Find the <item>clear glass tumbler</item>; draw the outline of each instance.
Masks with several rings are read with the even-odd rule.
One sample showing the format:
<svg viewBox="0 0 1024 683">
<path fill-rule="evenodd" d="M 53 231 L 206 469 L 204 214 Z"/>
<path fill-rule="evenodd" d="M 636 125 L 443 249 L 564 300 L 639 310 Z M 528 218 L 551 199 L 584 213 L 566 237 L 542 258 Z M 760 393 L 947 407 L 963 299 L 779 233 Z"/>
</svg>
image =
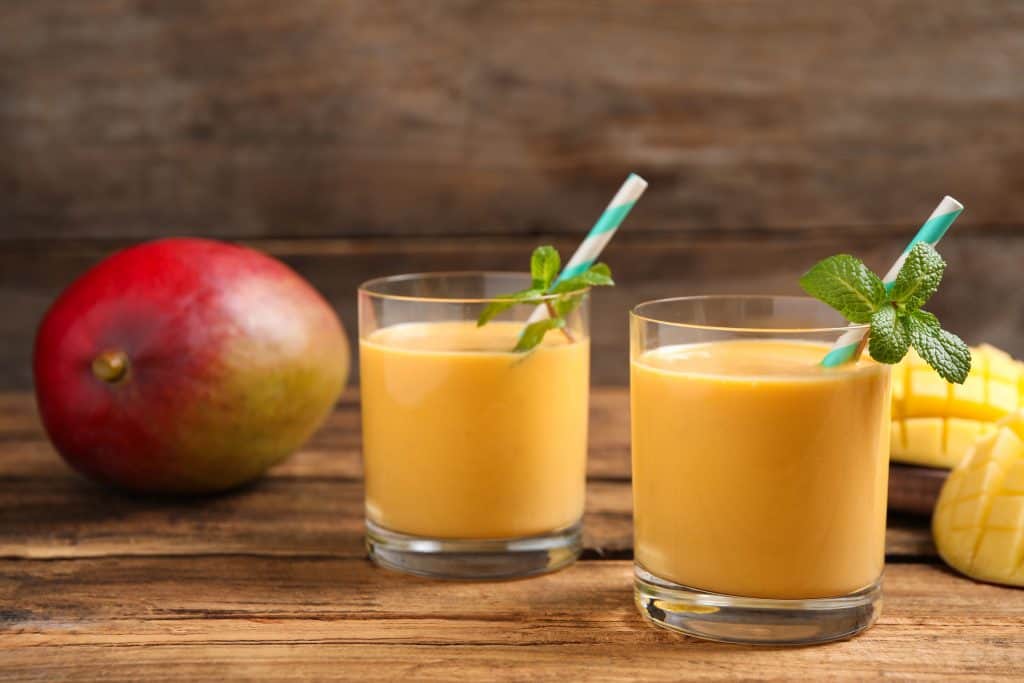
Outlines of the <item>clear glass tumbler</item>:
<svg viewBox="0 0 1024 683">
<path fill-rule="evenodd" d="M 431 577 L 484 579 L 517 577 L 552 571 L 574 562 L 581 550 L 581 519 L 584 506 L 589 377 L 588 292 L 583 292 L 564 329 L 548 331 L 539 347 L 525 353 L 512 350 L 528 322 L 547 306 L 516 305 L 483 326 L 476 325 L 481 312 L 501 295 L 530 287 L 528 273 L 467 272 L 402 275 L 366 281 L 358 291 L 367 546 L 373 562 L 389 568 Z"/>
<path fill-rule="evenodd" d="M 870 626 L 879 615 L 884 557 L 890 421 L 889 367 L 866 358 L 841 368 L 823 368 L 818 363 L 836 337 L 848 328 L 838 313 L 812 298 L 763 296 L 710 296 L 667 299 L 642 303 L 631 312 L 631 401 L 635 552 L 635 598 L 642 615 L 654 624 L 703 638 L 727 642 L 804 644 L 848 638 Z"/>
</svg>

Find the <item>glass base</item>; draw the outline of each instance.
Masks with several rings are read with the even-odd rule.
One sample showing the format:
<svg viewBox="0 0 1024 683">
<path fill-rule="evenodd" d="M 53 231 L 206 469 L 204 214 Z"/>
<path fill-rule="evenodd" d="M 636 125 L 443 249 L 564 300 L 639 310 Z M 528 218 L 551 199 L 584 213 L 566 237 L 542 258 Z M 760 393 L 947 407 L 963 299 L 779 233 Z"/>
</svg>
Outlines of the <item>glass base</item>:
<svg viewBox="0 0 1024 683">
<path fill-rule="evenodd" d="M 643 617 L 657 626 L 700 638 L 719 642 L 780 645 L 801 645 L 821 643 L 849 638 L 868 628 L 875 622 L 881 611 L 881 578 L 873 584 L 855 593 L 843 597 L 794 600 L 751 598 L 714 593 L 690 588 L 662 580 L 635 563 L 635 601 Z"/>
<path fill-rule="evenodd" d="M 582 550 L 581 523 L 541 535 L 509 539 L 435 539 L 403 534 L 386 529 L 367 519 L 366 546 L 372 561 L 382 567 L 420 576 L 450 579 L 504 579 L 530 576 L 558 570 L 573 563 Z"/>
</svg>

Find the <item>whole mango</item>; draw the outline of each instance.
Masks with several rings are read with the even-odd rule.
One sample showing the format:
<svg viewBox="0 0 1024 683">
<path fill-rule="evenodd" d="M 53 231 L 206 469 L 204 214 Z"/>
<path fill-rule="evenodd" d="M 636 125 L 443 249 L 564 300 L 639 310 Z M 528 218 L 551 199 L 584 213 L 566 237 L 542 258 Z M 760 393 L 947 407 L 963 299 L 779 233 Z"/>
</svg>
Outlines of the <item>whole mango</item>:
<svg viewBox="0 0 1024 683">
<path fill-rule="evenodd" d="M 54 302 L 38 329 L 34 353 L 34 375 L 38 405 L 45 428 L 59 453 L 77 470 L 100 481 L 135 491 L 174 493 L 202 493 L 222 490 L 248 482 L 301 446 L 327 416 L 343 388 L 349 368 L 348 345 L 341 324 L 330 306 L 307 282 L 282 263 L 255 250 L 209 240 L 176 238 L 149 242 L 114 254 L 81 276 Z"/>
</svg>

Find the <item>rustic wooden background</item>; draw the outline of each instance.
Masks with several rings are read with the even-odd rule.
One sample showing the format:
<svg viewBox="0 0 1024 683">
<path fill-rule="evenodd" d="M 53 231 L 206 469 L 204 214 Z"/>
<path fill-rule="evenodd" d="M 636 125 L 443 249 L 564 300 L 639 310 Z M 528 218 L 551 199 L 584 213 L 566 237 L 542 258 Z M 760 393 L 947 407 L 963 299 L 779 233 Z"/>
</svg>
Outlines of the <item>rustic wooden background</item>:
<svg viewBox="0 0 1024 683">
<path fill-rule="evenodd" d="M 651 189 L 607 254 L 621 284 L 614 292 L 601 292 L 595 313 L 595 381 L 625 381 L 626 307 L 643 298 L 714 291 L 794 292 L 796 276 L 813 261 L 842 248 L 883 269 L 943 194 L 953 194 L 969 207 L 943 250 L 951 265 L 948 282 L 932 308 L 969 341 L 992 341 L 1024 356 L 1024 77 L 1024 3 L 1013 0 L 862 2 L 803 0 L 430 0 L 36 0 L 0 3 L 0 388 L 28 388 L 33 329 L 51 299 L 81 271 L 118 247 L 159 235 L 190 234 L 241 240 L 281 257 L 313 281 L 335 304 L 352 332 L 355 285 L 367 277 L 402 271 L 447 268 L 518 268 L 541 239 L 571 250 L 629 170 L 649 178 Z"/>
</svg>

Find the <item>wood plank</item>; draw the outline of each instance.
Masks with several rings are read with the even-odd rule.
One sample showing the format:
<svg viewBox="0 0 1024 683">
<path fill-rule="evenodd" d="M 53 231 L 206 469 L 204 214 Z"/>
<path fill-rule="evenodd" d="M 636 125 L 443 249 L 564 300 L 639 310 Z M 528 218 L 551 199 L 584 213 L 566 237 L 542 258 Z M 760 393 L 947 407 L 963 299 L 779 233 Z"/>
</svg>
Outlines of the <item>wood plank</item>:
<svg viewBox="0 0 1024 683">
<path fill-rule="evenodd" d="M 827 226 L 881 226 L 901 235 L 948 190 L 970 206 L 967 225 L 1024 223 L 1024 194 L 1020 193 L 1024 140 L 1011 134 L 1023 117 L 1024 11 L 1014 0 L 868 2 L 852 3 L 779 0 L 740 4 L 698 0 L 595 3 L 584 0 L 501 2 L 386 0 L 363 2 L 248 0 L 162 3 L 115 0 L 88 3 L 36 0 L 1 5 L 0 79 L 5 95 L 0 108 L 0 223 L 3 237 L 153 235 L 172 230 L 231 236 L 578 232 L 595 216 L 627 171 L 638 170 L 655 183 L 632 226 L 675 233 L 681 230 L 823 229 Z"/>
<path fill-rule="evenodd" d="M 167 499 L 119 494 L 86 482 L 68 472 L 63 478 L 18 480 L 0 479 L 0 558 L 60 558 L 117 555 L 174 555 L 243 554 L 363 558 L 363 491 L 362 482 L 330 479 L 268 478 L 233 493 L 198 499 Z M 632 546 L 631 501 L 628 482 L 592 482 L 588 485 L 584 543 L 591 555 L 629 555 Z"/>
<path fill-rule="evenodd" d="M 46 441 L 29 395 L 0 393 L 0 557 L 54 557 L 228 553 L 362 556 L 362 494 L 358 410 L 355 391 L 348 391 L 326 425 L 305 448 L 269 472 L 263 480 L 236 492 L 206 498 L 177 500 L 120 494 L 86 482 L 67 467 Z M 588 495 L 584 542 L 589 556 L 629 557 L 632 545 L 628 410 L 625 388 L 595 388 L 592 397 Z M 895 514 L 891 521 L 886 543 L 890 560 L 937 557 L 925 518 Z"/>
<path fill-rule="evenodd" d="M 893 462 L 890 467 L 889 490 L 889 508 L 908 513 L 930 516 L 936 505 L 940 493 L 949 473 L 947 469 L 924 467 Z"/>
<path fill-rule="evenodd" d="M 907 230 L 899 237 L 883 238 L 851 235 L 844 230 L 823 238 L 759 240 L 662 238 L 626 231 L 607 250 L 606 259 L 614 268 L 618 286 L 595 293 L 591 318 L 593 343 L 592 376 L 594 384 L 626 384 L 628 376 L 628 309 L 643 300 L 672 296 L 715 293 L 799 293 L 797 279 L 809 266 L 821 258 L 840 251 L 852 251 L 883 272 L 904 246 Z M 532 248 L 547 237 L 476 240 L 270 240 L 250 243 L 284 260 L 313 283 L 338 310 L 352 339 L 355 332 L 355 292 L 360 283 L 372 277 L 403 272 L 455 269 L 522 269 Z M 973 343 L 988 341 L 1024 358 L 1024 307 L 1004 305 L 1015 300 L 1024 285 L 1024 240 L 1017 237 L 986 237 L 964 232 L 943 244 L 943 253 L 950 265 L 941 291 L 929 305 L 948 327 Z M 21 242 L 0 248 L 0 375 L 0 389 L 28 389 L 31 381 L 31 351 L 34 332 L 48 305 L 74 278 L 123 243 L 45 243 Z M 564 253 L 573 250 L 576 240 L 564 238 L 552 240 Z"/>
<path fill-rule="evenodd" d="M 353 387 L 349 387 L 323 425 L 299 453 L 270 470 L 269 477 L 306 477 L 340 479 L 357 479 L 362 478 L 360 417 L 358 391 Z M 7 479 L 63 477 L 64 467 L 59 464 L 59 457 L 47 440 L 31 394 L 23 392 L 0 392 L 0 469 Z M 625 480 L 630 477 L 628 394 L 624 387 L 592 387 L 590 394 L 590 449 L 588 457 L 588 476 L 599 479 Z"/>
<path fill-rule="evenodd" d="M 470 680 L 541 679 L 665 680 L 742 677 L 864 680 L 881 676 L 922 679 L 1017 677 L 1022 672 L 1019 653 L 1024 644 L 1024 591 L 975 583 L 939 568 L 897 564 L 886 571 L 884 612 L 878 624 L 859 638 L 819 648 L 752 648 L 700 642 L 648 627 L 632 605 L 629 562 L 582 562 L 564 571 L 526 581 L 485 583 L 437 582 L 385 572 L 361 561 L 318 558 L 127 558 L 42 562 L 0 561 L 0 599 L 6 606 L 0 626 L 0 674 L 18 678 L 102 677 L 111 680 L 283 675 L 316 678 L 449 680 L 455 674 Z"/>
<path fill-rule="evenodd" d="M 0 393 L 0 557 L 66 557 L 108 555 L 177 555 L 221 553 L 363 557 L 363 497 L 358 408 L 354 391 L 348 391 L 324 427 L 308 445 L 251 486 L 224 495 L 190 499 L 173 499 L 122 494 L 91 484 L 70 470 L 46 440 L 29 395 Z M 596 555 L 627 555 L 632 547 L 630 495 L 628 481 L 628 450 L 604 448 L 594 460 L 596 478 L 588 487 L 585 542 L 589 553 Z M 595 439 L 613 445 L 629 432 L 625 416 L 618 414 L 616 423 L 600 417 L 614 406 L 621 409 L 626 398 L 622 389 L 595 391 Z M 602 470 L 612 480 L 600 481 Z"/>
<path fill-rule="evenodd" d="M 45 478 L 17 478 L 0 475 L 0 558 L 62 558 L 116 555 L 188 555 L 228 554 L 363 557 L 362 484 L 358 481 L 331 478 L 271 476 L 233 493 L 198 499 L 164 499 L 120 494 L 90 484 L 64 468 Z M 589 481 L 584 524 L 584 543 L 588 557 L 630 557 L 632 549 L 631 492 L 628 481 Z M 887 553 L 891 560 L 936 558 L 926 520 L 910 517 L 894 517 L 887 538 Z M 301 461 L 304 453 L 293 456 Z"/>
</svg>

